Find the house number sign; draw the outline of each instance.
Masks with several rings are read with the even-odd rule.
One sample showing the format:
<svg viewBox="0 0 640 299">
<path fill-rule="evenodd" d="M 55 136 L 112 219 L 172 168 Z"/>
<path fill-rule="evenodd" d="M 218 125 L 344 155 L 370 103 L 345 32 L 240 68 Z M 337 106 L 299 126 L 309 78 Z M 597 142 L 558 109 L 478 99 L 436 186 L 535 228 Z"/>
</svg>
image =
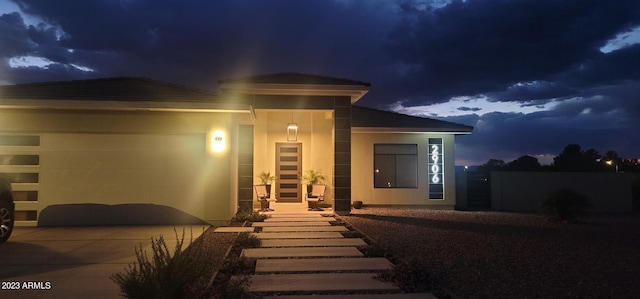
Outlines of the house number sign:
<svg viewBox="0 0 640 299">
<path fill-rule="evenodd" d="M 434 200 L 440 200 L 444 199 L 444 168 L 443 164 L 444 154 L 442 138 L 428 138 L 428 169 L 429 191 L 429 199 Z"/>
</svg>

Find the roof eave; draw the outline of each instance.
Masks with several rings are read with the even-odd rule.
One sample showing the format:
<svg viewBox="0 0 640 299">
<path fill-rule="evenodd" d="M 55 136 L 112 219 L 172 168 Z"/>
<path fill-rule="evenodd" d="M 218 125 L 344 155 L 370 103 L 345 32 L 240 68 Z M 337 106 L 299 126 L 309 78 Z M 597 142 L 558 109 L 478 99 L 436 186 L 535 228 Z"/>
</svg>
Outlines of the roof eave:
<svg viewBox="0 0 640 299">
<path fill-rule="evenodd" d="M 414 128 L 392 127 L 352 127 L 351 130 L 354 133 L 420 133 L 443 134 L 468 135 L 472 133 L 472 129 L 464 129 L 442 128 Z"/>
</svg>

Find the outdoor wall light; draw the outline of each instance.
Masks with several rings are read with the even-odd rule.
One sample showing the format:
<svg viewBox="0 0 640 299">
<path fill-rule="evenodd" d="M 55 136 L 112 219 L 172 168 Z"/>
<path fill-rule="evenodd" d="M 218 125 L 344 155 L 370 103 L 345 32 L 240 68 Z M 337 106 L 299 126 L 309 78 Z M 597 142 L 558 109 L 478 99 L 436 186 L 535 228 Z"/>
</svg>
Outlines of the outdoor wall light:
<svg viewBox="0 0 640 299">
<path fill-rule="evenodd" d="M 298 127 L 296 123 L 289 123 L 287 127 L 287 141 L 297 141 L 298 129 Z"/>
<path fill-rule="evenodd" d="M 224 132 L 222 131 L 214 131 L 212 137 L 212 148 L 214 152 L 220 152 L 224 151 L 225 147 L 225 139 Z"/>
</svg>

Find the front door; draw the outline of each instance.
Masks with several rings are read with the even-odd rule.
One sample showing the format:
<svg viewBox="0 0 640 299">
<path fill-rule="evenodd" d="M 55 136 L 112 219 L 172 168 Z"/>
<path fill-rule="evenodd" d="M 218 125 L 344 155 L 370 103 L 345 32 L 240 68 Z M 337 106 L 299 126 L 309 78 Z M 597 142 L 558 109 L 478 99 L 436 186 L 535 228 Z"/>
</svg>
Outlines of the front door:
<svg viewBox="0 0 640 299">
<path fill-rule="evenodd" d="M 302 150 L 302 143 L 276 143 L 276 176 L 278 179 L 276 182 L 276 197 L 279 202 L 294 202 L 298 203 L 302 202 L 301 184 Z"/>
</svg>

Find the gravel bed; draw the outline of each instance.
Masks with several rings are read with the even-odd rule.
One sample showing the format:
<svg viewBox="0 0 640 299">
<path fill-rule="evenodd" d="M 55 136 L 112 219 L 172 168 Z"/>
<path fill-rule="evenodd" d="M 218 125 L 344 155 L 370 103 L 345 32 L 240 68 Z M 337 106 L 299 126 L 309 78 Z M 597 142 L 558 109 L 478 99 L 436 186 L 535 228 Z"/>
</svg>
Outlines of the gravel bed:
<svg viewBox="0 0 640 299">
<path fill-rule="evenodd" d="M 213 225 L 205 231 L 203 233 L 191 246 L 197 247 L 201 241 L 206 258 L 201 261 L 210 267 L 211 271 L 208 275 L 210 277 L 202 278 L 210 281 L 223 265 L 225 257 L 230 248 L 232 247 L 238 233 L 218 233 L 214 232 L 215 227 Z"/>
<path fill-rule="evenodd" d="M 441 285 L 460 298 L 640 298 L 640 218 L 636 215 L 616 217 L 592 217 L 581 223 L 548 222 L 538 215 L 500 212 L 474 212 L 413 209 L 366 208 L 352 211 L 351 215 L 341 217 L 356 228 L 373 239 L 390 253 L 399 258 L 422 256 L 428 268 Z"/>
</svg>

